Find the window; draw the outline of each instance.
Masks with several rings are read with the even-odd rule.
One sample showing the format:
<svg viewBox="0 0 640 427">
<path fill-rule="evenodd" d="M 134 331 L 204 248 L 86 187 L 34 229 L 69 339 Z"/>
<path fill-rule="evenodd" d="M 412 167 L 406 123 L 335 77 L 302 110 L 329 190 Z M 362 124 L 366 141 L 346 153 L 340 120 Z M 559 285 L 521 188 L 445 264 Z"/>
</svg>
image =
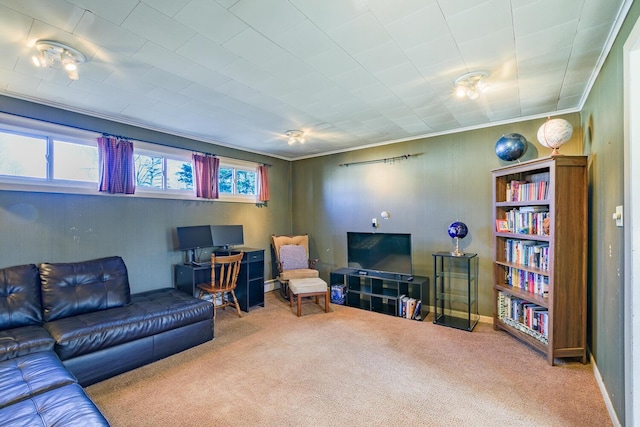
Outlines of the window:
<svg viewBox="0 0 640 427">
<path fill-rule="evenodd" d="M 98 152 L 96 144 L 95 146 L 55 140 L 53 142 L 53 179 L 98 183 Z"/>
<path fill-rule="evenodd" d="M 96 194 L 99 177 L 97 138 L 100 134 L 22 118 L 18 118 L 0 113 L 0 188 L 30 191 L 58 191 L 62 192 Z M 136 170 L 136 196 L 195 199 L 191 157 L 192 151 L 143 142 L 134 141 L 134 158 Z M 220 200 L 255 203 L 258 192 L 258 164 L 220 157 L 219 186 Z"/>
<path fill-rule="evenodd" d="M 0 175 L 4 175 L 14 177 L 47 179 L 47 156 L 48 142 L 47 138 L 22 135 L 6 132 L 0 133 Z"/>
<path fill-rule="evenodd" d="M 257 165 L 253 163 L 221 158 L 219 174 L 219 184 L 218 186 L 221 200 L 234 200 L 255 201 L 257 194 L 257 185 L 258 181 L 257 176 Z"/>
</svg>

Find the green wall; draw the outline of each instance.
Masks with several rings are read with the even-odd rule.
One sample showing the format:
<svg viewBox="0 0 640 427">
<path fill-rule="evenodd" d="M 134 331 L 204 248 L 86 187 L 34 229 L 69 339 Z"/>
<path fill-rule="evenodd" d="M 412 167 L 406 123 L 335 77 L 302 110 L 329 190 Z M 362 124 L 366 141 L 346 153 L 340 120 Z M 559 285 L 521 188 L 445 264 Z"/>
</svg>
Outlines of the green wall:
<svg viewBox="0 0 640 427">
<path fill-rule="evenodd" d="M 290 162 L 115 123 L 5 97 L 0 97 L 1 111 L 100 132 L 104 132 L 172 146 L 213 153 L 234 158 L 271 164 L 269 170 L 271 198 L 266 207 L 259 207 L 254 204 L 208 201 L 191 201 L 104 195 L 83 195 L 6 191 L 0 191 L 0 268 L 19 264 L 49 262 L 72 262 L 114 255 L 122 256 L 128 268 L 133 293 L 173 285 L 173 265 L 184 261 L 183 253 L 174 250 L 174 233 L 177 226 L 208 224 L 244 224 L 245 246 L 265 249 L 266 263 L 265 277 L 272 278 L 269 246 L 271 233 L 285 234 L 290 232 Z"/>
<path fill-rule="evenodd" d="M 605 63 L 598 76 L 581 113 L 581 119 L 584 136 L 584 152 L 589 155 L 590 206 L 589 299 L 589 329 L 590 347 L 613 407 L 621 423 L 625 425 L 624 318 L 625 305 L 624 296 L 624 229 L 617 227 L 611 218 L 616 206 L 628 203 L 624 198 L 624 145 L 623 46 L 640 14 L 640 5 L 636 1 L 632 6 Z"/>
<path fill-rule="evenodd" d="M 537 131 L 546 118 L 417 140 L 311 159 L 296 161 L 293 166 L 293 228 L 296 233 L 310 233 L 311 253 L 320 260 L 318 266 L 322 277 L 328 278 L 330 270 L 346 266 L 346 231 L 372 231 L 371 219 L 377 216 L 379 223 L 378 232 L 407 232 L 412 234 L 414 274 L 431 277 L 433 273 L 432 253 L 440 251 L 448 251 L 454 249 L 454 241 L 448 236 L 447 229 L 451 221 L 460 220 L 467 224 L 470 234 L 460 242 L 461 250 L 479 254 L 480 269 L 479 292 L 479 310 L 481 315 L 492 316 L 493 309 L 492 272 L 493 251 L 492 194 L 491 170 L 506 165 L 495 154 L 495 143 L 503 134 L 514 132 L 522 134 L 530 143 L 522 160 L 548 156 L 551 151 L 537 143 Z M 581 154 L 581 139 L 579 113 L 563 115 L 576 129 L 571 141 L 560 149 L 563 154 Z M 345 166 L 339 164 L 397 157 L 410 153 L 409 159 L 388 163 L 373 163 Z M 392 217 L 386 221 L 380 218 L 381 211 L 388 211 Z"/>
</svg>

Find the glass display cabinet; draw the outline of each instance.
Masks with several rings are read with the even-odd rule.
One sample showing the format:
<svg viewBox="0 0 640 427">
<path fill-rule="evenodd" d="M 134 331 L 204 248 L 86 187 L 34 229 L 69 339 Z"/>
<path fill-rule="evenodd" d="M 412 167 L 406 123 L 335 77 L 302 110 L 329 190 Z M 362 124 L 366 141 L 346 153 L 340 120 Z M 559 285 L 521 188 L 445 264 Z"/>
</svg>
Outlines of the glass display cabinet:
<svg viewBox="0 0 640 427">
<path fill-rule="evenodd" d="M 478 259 L 477 254 L 469 253 L 458 255 L 448 252 L 438 252 L 433 254 L 434 268 L 434 318 L 433 323 L 469 331 L 473 330 L 479 319 L 478 308 Z"/>
</svg>

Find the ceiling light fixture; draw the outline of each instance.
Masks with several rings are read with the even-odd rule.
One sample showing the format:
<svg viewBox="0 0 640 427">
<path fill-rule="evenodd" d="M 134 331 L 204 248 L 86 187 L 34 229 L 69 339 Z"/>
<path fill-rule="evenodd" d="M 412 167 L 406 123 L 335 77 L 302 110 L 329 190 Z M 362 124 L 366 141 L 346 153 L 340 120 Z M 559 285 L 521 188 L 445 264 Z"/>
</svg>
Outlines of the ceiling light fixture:
<svg viewBox="0 0 640 427">
<path fill-rule="evenodd" d="M 304 139 L 304 132 L 300 130 L 289 130 L 285 132 L 285 134 L 288 138 L 288 145 L 292 145 L 296 143 L 304 144 L 305 140 Z"/>
<path fill-rule="evenodd" d="M 489 88 L 486 79 L 489 75 L 484 72 L 472 72 L 463 75 L 455 80 L 455 94 L 460 98 L 467 97 L 470 99 L 475 100 Z"/>
<path fill-rule="evenodd" d="M 55 41 L 45 40 L 40 40 L 36 42 L 36 48 L 40 53 L 32 57 L 33 64 L 38 67 L 63 68 L 71 80 L 78 80 L 78 65 L 87 61 L 86 57 L 79 51 L 69 46 Z"/>
</svg>

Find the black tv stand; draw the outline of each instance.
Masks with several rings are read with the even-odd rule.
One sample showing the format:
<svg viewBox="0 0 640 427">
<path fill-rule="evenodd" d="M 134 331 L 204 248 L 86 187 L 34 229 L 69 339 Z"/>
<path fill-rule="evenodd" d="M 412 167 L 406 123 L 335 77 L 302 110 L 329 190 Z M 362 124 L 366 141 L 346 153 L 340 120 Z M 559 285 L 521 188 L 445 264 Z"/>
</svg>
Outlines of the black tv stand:
<svg viewBox="0 0 640 427">
<path fill-rule="evenodd" d="M 404 317 L 402 309 L 409 299 L 421 300 L 421 308 L 415 320 L 423 320 L 429 312 L 429 279 L 426 277 L 406 275 L 396 273 L 348 268 L 341 268 L 330 273 L 330 285 L 342 285 L 345 289 L 345 305 L 395 316 Z"/>
</svg>

